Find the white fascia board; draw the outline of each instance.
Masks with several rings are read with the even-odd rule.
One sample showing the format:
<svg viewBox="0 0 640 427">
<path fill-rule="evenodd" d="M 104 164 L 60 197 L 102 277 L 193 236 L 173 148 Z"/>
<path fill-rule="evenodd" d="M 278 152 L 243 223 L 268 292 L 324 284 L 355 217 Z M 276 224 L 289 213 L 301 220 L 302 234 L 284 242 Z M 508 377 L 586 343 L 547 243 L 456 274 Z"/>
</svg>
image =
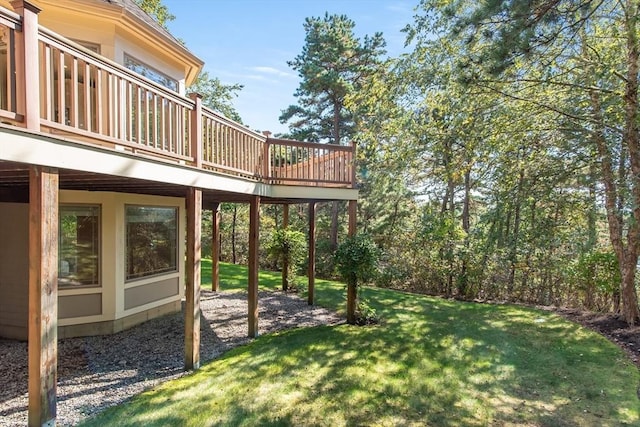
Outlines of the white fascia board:
<svg viewBox="0 0 640 427">
<path fill-rule="evenodd" d="M 134 154 L 103 149 L 86 145 L 82 145 L 37 133 L 32 133 L 1 127 L 0 132 L 0 160 L 30 164 L 138 179 L 170 184 L 254 195 L 266 195 L 266 190 L 262 184 L 210 172 L 203 172 L 194 168 L 176 163 L 168 163 L 149 158 L 141 158 Z"/>
<path fill-rule="evenodd" d="M 198 169 L 176 163 L 169 163 L 150 158 L 142 158 L 135 154 L 106 149 L 68 141 L 64 139 L 36 132 L 30 132 L 17 128 L 0 126 L 0 160 L 96 173 L 184 186 L 266 197 L 290 199 L 334 200 L 358 200 L 358 190 L 354 189 L 297 186 L 277 185 L 270 185 Z"/>
</svg>

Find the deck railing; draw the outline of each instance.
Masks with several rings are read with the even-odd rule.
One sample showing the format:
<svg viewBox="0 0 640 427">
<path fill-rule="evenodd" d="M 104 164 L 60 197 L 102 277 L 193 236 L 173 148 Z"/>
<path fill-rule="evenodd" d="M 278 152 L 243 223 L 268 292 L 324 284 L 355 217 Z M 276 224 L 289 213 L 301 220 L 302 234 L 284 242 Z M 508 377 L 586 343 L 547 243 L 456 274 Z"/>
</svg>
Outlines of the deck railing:
<svg viewBox="0 0 640 427">
<path fill-rule="evenodd" d="M 39 131 L 62 135 L 69 140 L 120 150 L 267 183 L 310 186 L 352 187 L 354 183 L 353 172 L 353 147 L 311 143 L 269 138 L 202 106 L 197 97 L 186 98 L 37 24 L 37 15 L 30 11 L 30 21 L 0 6 L 0 118 L 5 122 Z"/>
<path fill-rule="evenodd" d="M 264 155 L 265 137 L 242 126 L 208 109 L 203 108 L 202 120 L 203 164 L 204 168 L 233 174 L 250 178 L 262 177 Z"/>
<path fill-rule="evenodd" d="M 266 176 L 271 183 L 280 184 L 339 186 L 343 186 L 354 182 L 353 156 L 354 147 L 342 146 L 331 144 L 312 143 L 270 138 L 267 142 L 270 169 Z"/>
</svg>

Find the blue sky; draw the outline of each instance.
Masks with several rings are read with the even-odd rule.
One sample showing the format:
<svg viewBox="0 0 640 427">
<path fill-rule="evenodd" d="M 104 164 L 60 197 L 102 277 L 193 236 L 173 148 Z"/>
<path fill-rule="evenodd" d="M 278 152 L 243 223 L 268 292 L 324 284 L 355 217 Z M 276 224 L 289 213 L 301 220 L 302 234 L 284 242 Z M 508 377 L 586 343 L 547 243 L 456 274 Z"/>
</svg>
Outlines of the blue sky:
<svg viewBox="0 0 640 427">
<path fill-rule="evenodd" d="M 205 70 L 225 83 L 239 83 L 245 86 L 233 103 L 246 124 L 253 129 L 269 130 L 275 133 L 288 130 L 277 121 L 282 109 L 297 102 L 293 94 L 300 83 L 297 74 L 286 64 L 302 51 L 305 36 L 303 24 L 306 17 L 322 17 L 325 13 L 346 15 L 356 23 L 355 30 L 358 37 L 378 31 L 383 32 L 389 54 L 395 56 L 403 51 L 404 34 L 399 31 L 412 21 L 417 0 L 162 0 L 176 18 L 168 24 L 170 30 L 177 37 L 185 41 L 187 47 L 205 62 Z"/>
</svg>

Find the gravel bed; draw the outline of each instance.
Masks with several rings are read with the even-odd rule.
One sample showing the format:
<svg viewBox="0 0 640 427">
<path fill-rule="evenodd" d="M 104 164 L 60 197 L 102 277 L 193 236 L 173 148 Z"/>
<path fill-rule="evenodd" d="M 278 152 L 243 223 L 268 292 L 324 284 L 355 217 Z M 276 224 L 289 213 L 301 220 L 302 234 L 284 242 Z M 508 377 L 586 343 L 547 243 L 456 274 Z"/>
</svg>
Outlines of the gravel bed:
<svg viewBox="0 0 640 427">
<path fill-rule="evenodd" d="M 134 395 L 165 381 L 184 375 L 184 320 L 181 312 L 152 320 L 128 330 L 113 335 L 64 339 L 58 341 L 58 425 L 71 426 L 111 406 L 118 405 Z M 247 331 L 247 297 L 245 292 L 214 292 L 203 290 L 201 294 L 201 362 L 211 360 L 231 348 L 248 342 Z M 27 422 L 27 342 L 0 339 L 0 426 L 24 426 Z M 342 319 L 329 310 L 307 305 L 306 301 L 295 295 L 269 291 L 259 293 L 259 333 L 263 334 L 291 328 L 341 323 Z"/>
</svg>

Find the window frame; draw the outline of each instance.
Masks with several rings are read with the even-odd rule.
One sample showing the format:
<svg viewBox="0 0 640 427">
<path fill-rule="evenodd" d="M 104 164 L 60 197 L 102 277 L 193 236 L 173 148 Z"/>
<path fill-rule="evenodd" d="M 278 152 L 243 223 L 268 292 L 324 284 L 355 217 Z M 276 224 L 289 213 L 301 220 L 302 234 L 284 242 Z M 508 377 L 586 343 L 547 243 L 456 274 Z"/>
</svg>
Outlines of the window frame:
<svg viewBox="0 0 640 427">
<path fill-rule="evenodd" d="M 65 290 L 94 288 L 102 288 L 102 205 L 95 203 L 61 203 L 58 208 L 59 212 L 58 217 L 58 275 L 57 273 L 58 289 Z M 76 209 L 96 208 L 95 222 L 97 233 L 97 241 L 95 246 L 96 250 L 93 255 L 96 257 L 96 269 L 95 276 L 98 282 L 89 284 L 76 284 L 69 282 L 65 277 L 61 277 L 62 247 L 62 213 L 65 208 Z"/>
<path fill-rule="evenodd" d="M 70 39 L 74 42 L 78 44 L 84 48 L 95 53 L 99 55 L 101 55 L 101 45 L 98 43 L 77 39 Z"/>
<path fill-rule="evenodd" d="M 162 86 L 167 89 L 177 93 L 179 90 L 179 81 L 153 67 L 131 55 L 125 52 L 123 58 L 123 63 L 124 67 Z M 136 67 L 141 67 L 151 73 L 148 75 L 142 72 Z"/>
<path fill-rule="evenodd" d="M 163 205 L 135 204 L 127 203 L 124 207 L 124 282 L 128 283 L 160 276 L 175 274 L 180 271 L 179 255 L 180 249 L 180 210 L 179 206 Z M 129 231 L 128 208 L 137 208 L 160 209 L 168 209 L 174 212 L 175 229 L 173 230 L 174 236 L 174 251 L 173 258 L 174 264 L 170 270 L 168 270 L 146 274 L 138 275 L 131 277 L 129 275 Z"/>
</svg>

